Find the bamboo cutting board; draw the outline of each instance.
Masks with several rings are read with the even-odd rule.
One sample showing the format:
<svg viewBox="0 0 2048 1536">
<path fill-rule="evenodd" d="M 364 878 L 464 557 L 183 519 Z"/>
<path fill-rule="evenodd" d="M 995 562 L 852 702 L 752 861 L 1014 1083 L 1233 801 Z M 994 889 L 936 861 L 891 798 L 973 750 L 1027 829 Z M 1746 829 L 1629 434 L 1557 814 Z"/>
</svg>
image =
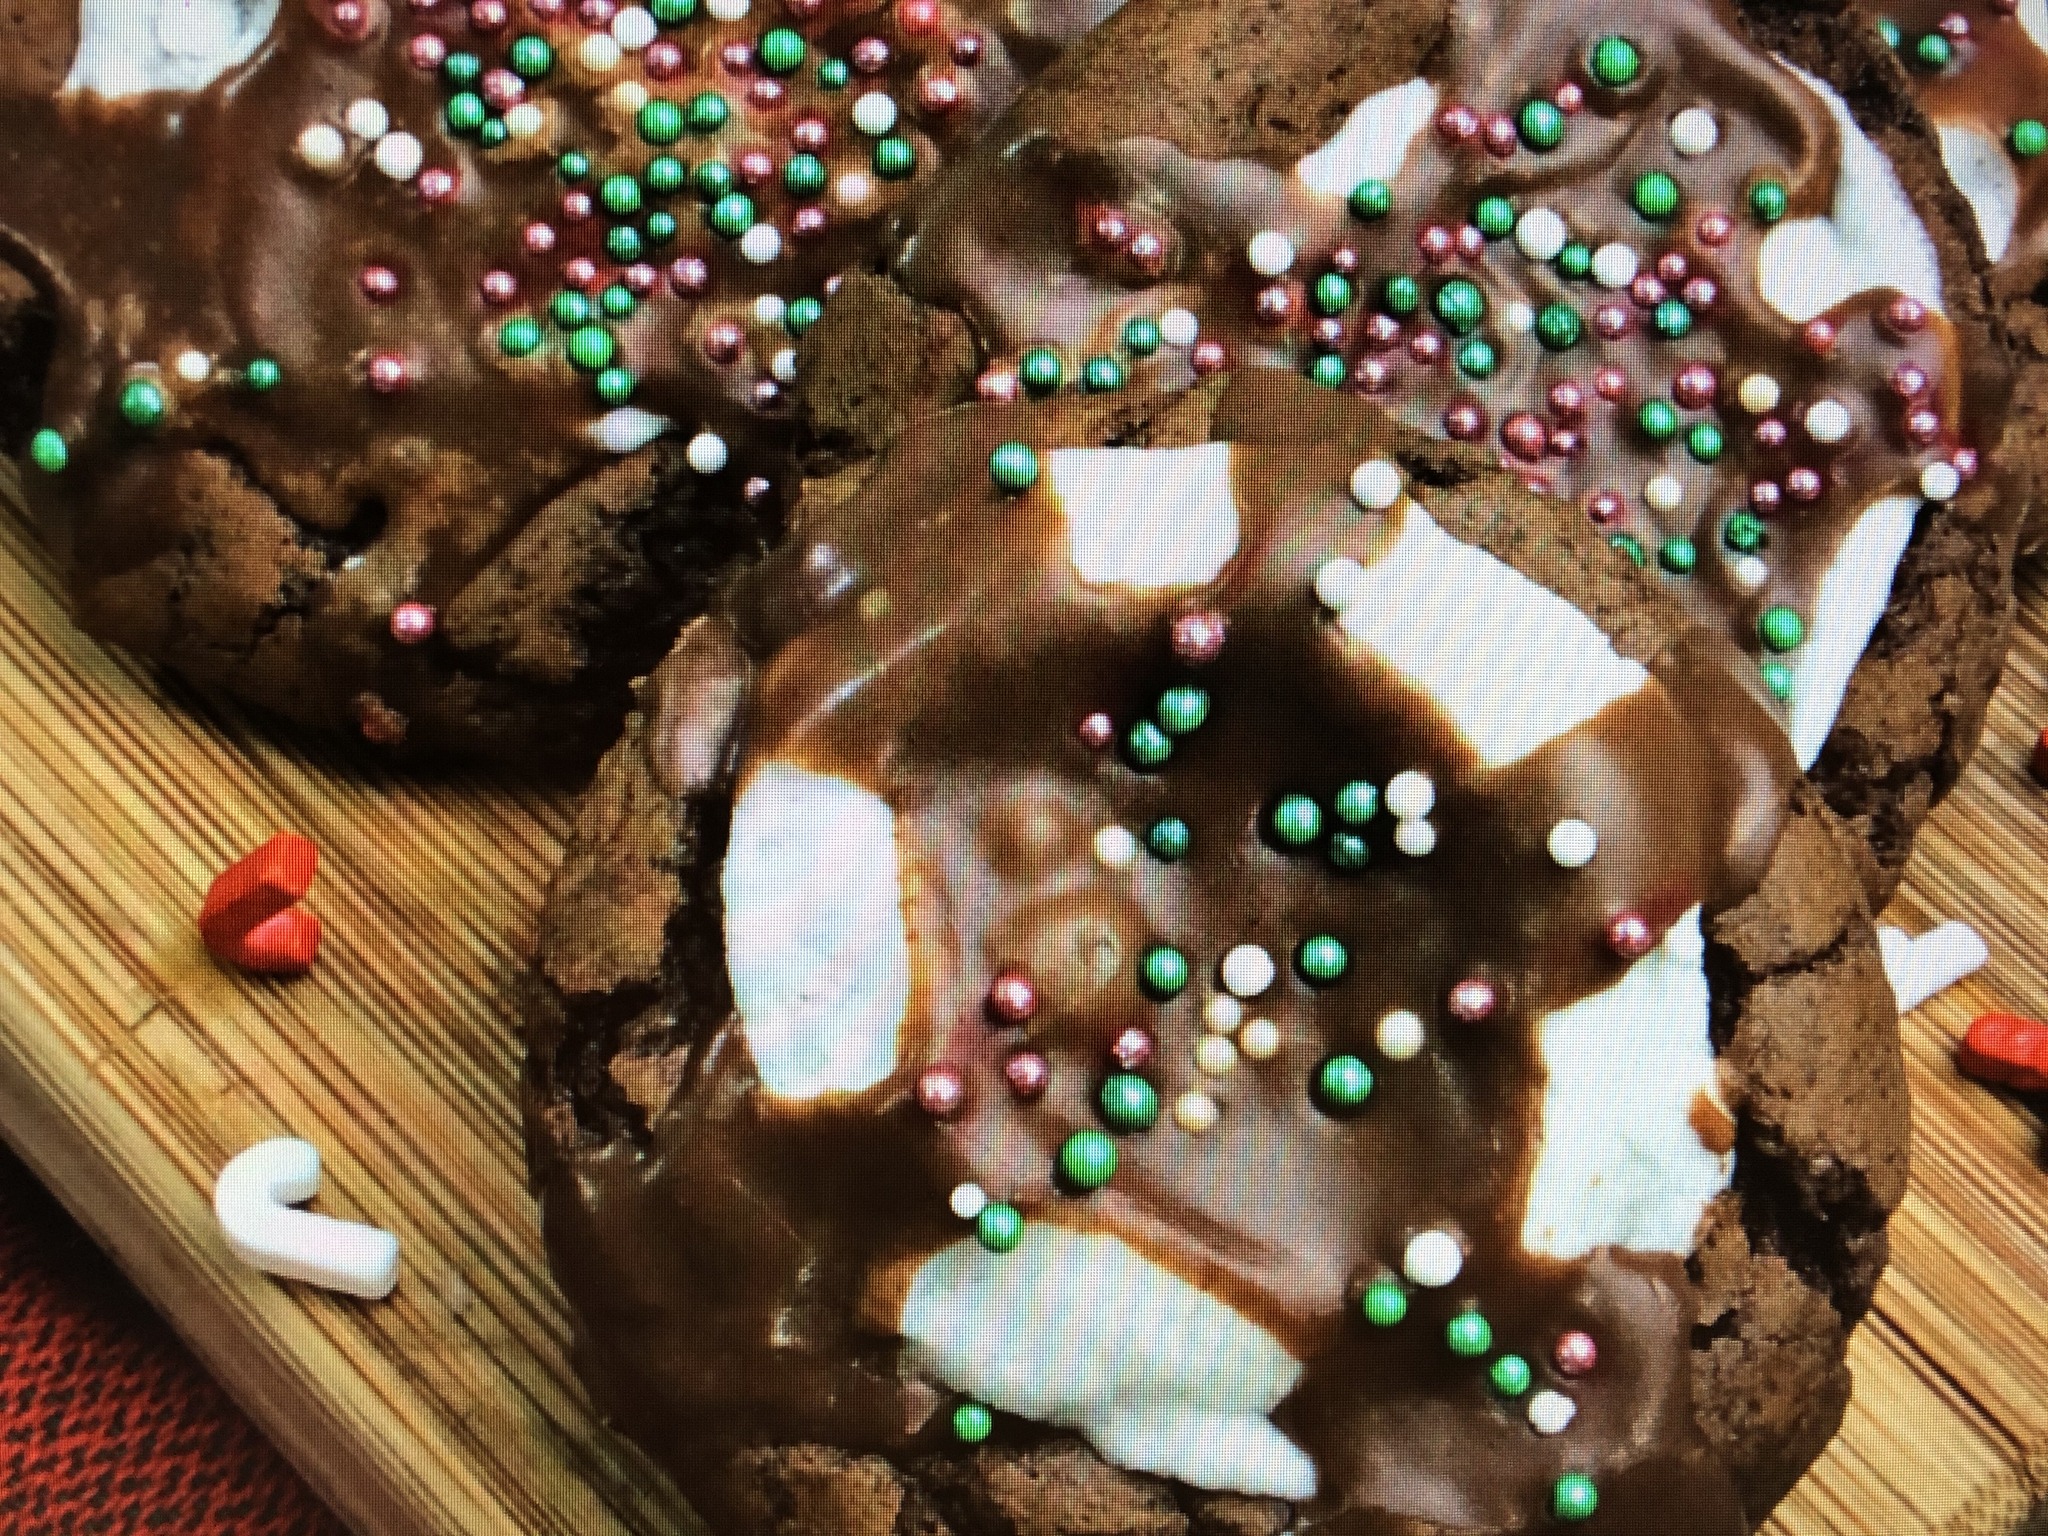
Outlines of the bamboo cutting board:
<svg viewBox="0 0 2048 1536">
<path fill-rule="evenodd" d="M 599 1430 L 565 1363 L 563 1309 L 545 1273 L 523 1180 L 513 1088 L 519 1049 L 506 999 L 566 817 L 566 796 L 461 777 L 398 779 L 334 744 L 308 741 L 192 699 L 71 628 L 47 563 L 0 494 L 0 1128 L 361 1536 L 637 1536 L 698 1530 L 680 1502 L 631 1450 Z M 2027 580 L 2025 619 L 1983 753 L 1927 834 L 1892 918 L 1915 932 L 1936 917 L 1967 917 L 1991 940 L 1992 970 L 1911 1016 L 1905 1034 L 1918 1105 L 1915 1185 L 1894 1226 L 1895 1264 L 1852 1353 L 1858 1389 L 1844 1432 L 1776 1517 L 1775 1536 L 2036 1536 L 2048 1496 L 2048 1178 L 2039 1110 L 1956 1078 L 1951 1047 L 1973 1013 L 1995 1005 L 2048 1017 L 2048 796 L 2025 776 L 2027 745 L 2048 714 L 2048 571 Z M 236 1150 L 282 1132 L 317 1143 L 328 1170 L 316 1210 L 393 1229 L 403 1241 L 402 1283 L 389 1302 L 359 1303 L 268 1280 L 229 1258 L 209 1211 L 213 1175 Z M 212 874 L 281 828 L 311 836 L 324 854 L 312 901 L 328 932 L 320 963 L 306 979 L 276 984 L 223 973 L 201 950 L 192 921 Z"/>
</svg>

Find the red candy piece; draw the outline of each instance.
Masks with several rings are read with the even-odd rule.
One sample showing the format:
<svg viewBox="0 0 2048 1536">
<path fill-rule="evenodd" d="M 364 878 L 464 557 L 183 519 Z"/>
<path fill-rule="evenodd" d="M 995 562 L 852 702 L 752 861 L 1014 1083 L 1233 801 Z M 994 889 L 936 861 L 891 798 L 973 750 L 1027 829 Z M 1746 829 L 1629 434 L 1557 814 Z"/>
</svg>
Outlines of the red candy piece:
<svg viewBox="0 0 2048 1536">
<path fill-rule="evenodd" d="M 2028 1092 L 2048 1092 L 2048 1025 L 2010 1014 L 1988 1013 L 1974 1019 L 1957 1051 L 1958 1068 L 1973 1077 Z"/>
<path fill-rule="evenodd" d="M 229 867 L 212 882 L 198 917 L 199 932 L 209 952 L 224 963 L 249 971 L 272 974 L 296 974 L 309 968 L 317 954 L 321 931 L 317 917 L 296 907 L 309 891 L 317 868 L 318 850 L 312 842 L 294 834 L 281 832 L 250 855 Z"/>
</svg>

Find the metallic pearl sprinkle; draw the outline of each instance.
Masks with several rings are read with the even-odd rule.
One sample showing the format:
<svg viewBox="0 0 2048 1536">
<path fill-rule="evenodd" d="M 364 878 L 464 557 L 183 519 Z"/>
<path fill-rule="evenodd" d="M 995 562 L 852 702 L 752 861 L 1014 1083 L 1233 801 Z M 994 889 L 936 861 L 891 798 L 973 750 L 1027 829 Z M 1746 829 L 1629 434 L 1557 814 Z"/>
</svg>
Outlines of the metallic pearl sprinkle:
<svg viewBox="0 0 2048 1536">
<path fill-rule="evenodd" d="M 403 645 L 418 645 L 431 638 L 437 626 L 436 610 L 427 604 L 415 601 L 405 601 L 395 606 L 390 617 L 390 630 L 394 640 Z"/>
<path fill-rule="evenodd" d="M 1013 1093 L 1020 1099 L 1028 1102 L 1041 1096 L 1049 1083 L 1050 1071 L 1049 1060 L 1043 1055 L 1034 1051 L 1019 1051 L 1006 1058 L 1003 1071 L 1005 1079 Z"/>
</svg>

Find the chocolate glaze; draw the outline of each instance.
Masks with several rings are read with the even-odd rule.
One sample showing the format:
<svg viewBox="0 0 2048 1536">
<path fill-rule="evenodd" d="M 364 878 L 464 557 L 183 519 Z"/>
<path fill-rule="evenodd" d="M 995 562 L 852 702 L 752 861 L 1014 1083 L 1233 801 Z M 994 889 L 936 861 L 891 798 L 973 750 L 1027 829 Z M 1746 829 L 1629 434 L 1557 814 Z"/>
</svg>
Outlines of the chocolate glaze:
<svg viewBox="0 0 2048 1536">
<path fill-rule="evenodd" d="M 1770 858 L 1794 774 L 1776 727 L 1733 682 L 1716 639 L 1654 622 L 1616 641 L 1650 668 L 1652 682 L 1521 761 L 1488 771 L 1428 698 L 1346 646 L 1312 595 L 1313 571 L 1338 551 L 1368 562 L 1413 509 L 1362 514 L 1344 490 L 1356 462 L 1416 445 L 1374 412 L 1271 372 L 1238 378 L 1217 413 L 1217 434 L 1243 433 L 1232 459 L 1243 544 L 1211 588 L 1151 590 L 1081 584 L 1047 482 L 1015 499 L 995 491 L 986 463 L 1000 441 L 1069 442 L 1077 413 L 1058 406 L 965 409 L 913 430 L 855 493 L 817 513 L 661 666 L 647 696 L 649 752 L 708 856 L 720 847 L 728 796 L 769 759 L 850 778 L 895 811 L 914 979 L 897 1072 L 869 1092 L 795 1104 L 763 1093 L 718 963 L 717 858 L 686 871 L 660 995 L 621 994 L 643 1030 L 689 1042 L 672 1090 L 649 1099 L 646 1129 L 545 1166 L 545 1233 L 556 1274 L 579 1314 L 583 1371 L 605 1410 L 691 1485 L 733 1444 L 817 1442 L 905 1457 L 945 1448 L 952 1394 L 907 1369 L 892 1331 L 904 1284 L 923 1258 L 966 1235 L 947 1193 L 970 1178 L 1035 1221 L 1110 1233 L 1274 1331 L 1308 1368 L 1274 1419 L 1317 1463 L 1322 1484 L 1301 1528 L 1346 1535 L 1539 1525 L 1555 1478 L 1584 1471 L 1602 1490 L 1591 1531 L 1744 1531 L 1729 1477 L 1704 1448 L 1688 1395 L 1694 1301 L 1682 1257 L 1603 1248 L 1569 1263 L 1526 1255 L 1518 1235 L 1541 1122 L 1537 1016 L 1614 984 L 1628 965 L 1602 938 L 1617 911 L 1641 912 L 1656 933 L 1696 903 L 1712 914 L 1744 898 Z M 1262 830 L 1272 799 L 1416 768 L 1435 779 L 1438 847 L 1422 860 L 1395 852 L 1385 812 L 1368 824 L 1369 866 L 1340 874 L 1317 853 L 1284 853 Z M 1136 1026 L 1157 1040 L 1145 1073 L 1166 1105 L 1200 1087 L 1223 1106 L 1215 1128 L 1197 1136 L 1173 1122 L 1119 1138 L 1120 1170 L 1104 1190 L 1074 1195 L 1051 1172 L 1064 1137 L 1091 1126 L 1112 1040 Z M 1220 955 L 1252 940 L 1283 961 L 1274 990 L 1248 1007 L 1280 1025 L 1281 1051 L 1206 1080 L 1191 1060 Z M 1580 1410 L 1566 1434 L 1544 1438 L 1442 1341 L 1445 1322 L 1468 1304 Z M 1211 717 L 1154 773 L 1079 739 L 1075 722 L 1101 709 L 1126 726 L 1182 681 L 1210 691 Z M 1456 1232 L 1469 1257 L 1453 1287 L 1413 1293 L 1408 1320 L 1381 1331 L 1358 1316 L 1360 1294 L 1426 1226 Z M 1507 557 L 1531 532 L 1510 486 L 1410 487 L 1443 526 Z M 1171 814 L 1192 828 L 1189 855 L 1112 873 L 1090 851 L 1096 828 Z M 1308 1092 L 1317 1065 L 1336 1049 L 1371 1060 L 1379 1085 L 1355 1118 L 1326 1115 Z M 1140 991 L 1138 956 L 1159 941 L 1189 954 L 1193 984 L 1167 1004 Z M 1285 961 L 1315 931 L 1340 937 L 1353 963 L 1334 986 L 1313 988 Z M 1208 663 L 1177 661 L 1168 636 L 1178 614 L 1220 611 L 1228 638 Z M 1027 1026 L 992 1025 L 985 994 L 1005 967 L 1030 975 L 1041 1002 Z M 1423 1014 L 1429 1045 L 1408 1063 L 1375 1052 L 1374 1020 L 1394 1006 Z M 1548 828 L 1568 814 L 1599 827 L 1598 857 L 1567 873 L 1545 853 Z M 939 1124 L 918 1106 L 918 1074 L 941 1061 L 964 1074 L 965 1109 Z M 1474 975 L 1494 983 L 1502 1005 L 1485 1023 L 1458 1023 L 1445 1009 L 1451 986 Z M 1595 1335 L 1600 1365 L 1576 1381 L 1551 1366 L 1552 1341 L 1571 1328 Z M 1026 1044 L 1051 1063 L 1043 1098 L 1014 1097 L 1002 1068 Z M 1258 446 L 1261 436 L 1309 417 L 1325 429 L 1312 445 Z M 1726 1145 L 1725 1112 L 1697 1114 L 1702 1136 Z"/>
<path fill-rule="evenodd" d="M 549 320 L 550 298 L 573 286 L 591 301 L 623 282 L 642 289 L 630 317 L 607 321 L 638 408 L 725 440 L 727 466 L 697 480 L 702 535 L 681 534 L 675 561 L 713 563 L 721 505 L 773 503 L 794 432 L 775 359 L 794 345 L 790 327 L 755 310 L 758 297 L 816 298 L 833 272 L 868 261 L 907 192 L 983 128 L 1015 91 L 1025 62 L 1043 63 L 1102 7 L 1058 0 L 1016 23 L 984 0 L 891 6 L 812 0 L 721 23 L 701 10 L 603 72 L 578 57 L 593 32 L 574 5 L 517 0 L 499 26 L 458 3 L 367 4 L 352 31 L 327 0 L 289 0 L 267 44 L 204 92 L 103 99 L 85 92 L 0 91 L 0 248 L 48 287 L 60 324 L 41 414 L 71 452 L 62 474 L 24 473 L 34 508 L 72 550 L 87 609 L 147 648 L 176 651 L 181 624 L 199 632 L 184 661 L 209 674 L 204 647 L 243 594 L 229 589 L 157 596 L 147 570 L 180 538 L 248 544 L 247 568 L 200 578 L 223 588 L 247 578 L 278 615 L 248 643 L 306 645 L 296 681 L 262 691 L 308 715 L 361 687 L 391 693 L 402 713 L 416 693 L 500 677 L 570 682 L 586 657 L 507 642 L 489 609 L 511 600 L 478 573 L 548 563 L 547 551 L 518 547 L 534 515 L 618 457 L 590 437 L 612 405 L 566 357 L 567 331 Z M 639 177 L 664 147 L 643 139 L 620 85 L 682 104 L 706 89 L 723 92 L 730 116 L 715 132 L 684 131 L 671 150 L 689 169 L 722 158 L 782 242 L 777 259 L 757 265 L 708 225 L 709 196 L 643 188 L 636 219 L 582 210 L 615 172 Z M 309 125 L 343 126 L 347 105 L 369 98 L 424 146 L 424 171 L 401 183 L 373 166 L 370 143 L 346 132 L 346 161 L 315 170 L 295 147 Z M 540 132 L 490 148 L 443 117 L 459 86 L 428 65 L 437 54 L 475 57 L 500 128 L 513 91 L 545 112 Z M 879 90 L 901 103 L 897 133 L 916 153 L 915 173 L 894 180 L 872 173 L 873 139 L 851 123 L 854 100 Z M 438 641 L 407 651 L 386 630 L 393 607 L 410 599 L 442 612 Z M 291 524 L 237 527 L 227 492 L 238 479 L 274 500 Z M 781 78 L 760 64 L 753 45 L 783 25 L 803 35 L 804 63 Z M 124 386 L 154 382 L 168 407 L 160 424 L 138 430 L 118 410 Z M 815 147 L 829 181 L 815 197 L 785 189 L 785 168 L 801 146 Z M 552 43 L 553 63 L 527 86 L 505 69 L 516 40 Z M 607 249 L 607 231 L 624 221 L 644 239 L 642 270 Z M 541 322 L 538 349 L 509 356 L 502 328 L 526 316 Z M 607 562 L 574 559 L 547 574 L 568 586 L 603 578 Z M 171 519 L 162 504 L 174 498 L 224 499 L 230 509 Z M 833 192 L 844 172 L 866 175 L 872 194 L 856 205 Z M 571 185 L 555 166 L 570 149 L 589 156 L 590 172 Z M 305 550 L 265 577 L 272 541 L 295 539 Z M 193 384 L 174 365 L 188 351 L 206 358 L 211 376 Z M 818 83 L 824 60 L 855 63 L 843 88 Z M 622 510 L 599 524 L 630 562 Z M 279 365 L 275 388 L 252 388 L 250 363 Z M 582 593 L 547 595 L 571 629 Z M 821 233 L 798 233 L 799 206 L 825 217 Z M 674 213 L 678 232 L 656 240 L 653 213 Z M 649 664 L 675 628 L 668 618 L 640 660 Z M 703 262 L 701 286 L 675 276 L 686 258 Z M 172 611 L 136 619 L 117 610 L 158 602 Z M 767 179 L 750 183 L 753 151 Z"/>
<path fill-rule="evenodd" d="M 1646 5 L 1610 0 L 1571 7 L 1455 0 L 1421 22 L 1410 13 L 1297 52 L 1246 109 L 1217 123 L 1132 92 L 1116 75 L 1121 36 L 1114 26 L 1019 106 L 927 201 L 904 245 L 898 273 L 914 294 L 967 312 L 993 361 L 985 388 L 1010 389 L 1019 357 L 1036 343 L 1058 350 L 1072 379 L 1088 356 L 1115 357 L 1135 374 L 1184 383 L 1200 367 L 1245 362 L 1304 371 L 1323 353 L 1343 359 L 1345 388 L 1370 394 L 1414 427 L 1487 441 L 1530 484 L 1579 501 L 1610 535 L 1628 538 L 1654 568 L 1673 539 L 1691 540 L 1694 568 L 1662 577 L 1694 613 L 1766 660 L 1757 621 L 1771 607 L 1789 606 L 1811 629 L 1815 592 L 1850 526 L 1879 497 L 1914 491 L 1923 465 L 1953 457 L 1967 475 L 1996 438 L 2003 401 L 1996 373 L 1958 355 L 1955 329 L 1937 314 L 1912 331 L 1887 322 L 1888 289 L 1857 294 L 1826 313 L 1826 344 L 1764 303 L 1755 276 L 1766 225 L 1748 209 L 1751 184 L 1768 177 L 1784 185 L 1787 220 L 1826 213 L 1838 187 L 1841 145 L 1823 100 L 1750 40 L 1735 7 L 1720 0 Z M 1336 127 L 1315 110 L 1325 71 L 1349 90 L 1343 108 L 1420 75 L 1440 87 L 1439 108 L 1469 107 L 1480 131 L 1457 143 L 1440 124 L 1423 129 L 1391 183 L 1391 213 L 1365 220 L 1299 182 L 1292 167 Z M 1643 292 L 1609 291 L 1522 255 L 1511 235 L 1432 262 L 1418 247 L 1425 229 L 1476 240 L 1475 208 L 1488 195 L 1554 210 L 1589 249 L 1616 240 L 1639 252 Z M 1429 312 L 1438 285 L 1458 277 L 1479 285 L 1496 366 L 1490 377 L 1465 377 L 1452 361 L 1462 342 Z M 1135 356 L 1122 339 L 1127 320 L 1187 307 L 1220 353 L 1205 362 L 1184 346 Z M 1555 98 L 1567 104 L 1557 148 L 1486 148 L 1486 121 Z M 1513 304 L 1573 306 L 1584 329 L 1576 346 L 1553 352 L 1508 322 Z M 1628 37 L 1640 51 L 1641 74 L 1621 89 L 1602 85 L 1588 65 L 1592 43 L 1607 34 Z M 1763 580 L 1747 587 L 1723 530 L 1745 505 L 1762 514 Z M 1673 149 L 1668 123 L 1689 106 L 1712 111 L 1719 146 L 1689 159 Z M 1277 281 L 1252 271 L 1246 245 L 1260 229 L 1288 232 L 1299 255 Z M 1682 196 L 1673 218 L 1647 220 L 1628 201 L 1637 177 L 1667 172 Z M 1323 274 L 1348 271 L 1358 297 L 1316 337 L 1312 289 Z M 1702 278 L 1715 285 L 1711 302 L 1686 301 L 1690 333 L 1667 341 L 1653 327 L 1655 302 L 1681 299 Z M 1830 445 L 1803 428 L 1807 407 L 1826 396 L 1848 408 L 1850 432 Z M 1378 286 L 1391 273 L 1419 280 L 1423 307 L 1396 325 Z M 1778 381 L 1780 403 L 1766 414 L 1738 404 L 1741 381 L 1759 371 Z M 1637 423 L 1645 401 L 1677 405 L 1678 436 L 1655 443 Z M 1657 473 L 1675 476 L 1683 492 L 1676 508 L 1653 508 L 1644 489 Z M 1724 442 L 1711 462 L 1689 453 L 1687 433 L 1711 422 Z M 1681 388 L 1687 364 L 1713 370 L 1704 393 Z M 1103 96 L 1078 106 L 1091 65 L 1106 76 Z M 1601 367 L 1621 370 L 1610 400 L 1596 387 Z M 1604 306 L 1624 329 L 1604 338 L 1595 322 Z M 1133 255 L 1138 234 L 1160 242 L 1156 259 Z M 1557 403 L 1557 385 L 1576 387 L 1583 406 Z M 1276 14 L 1265 23 L 1278 33 L 1300 18 Z"/>
</svg>

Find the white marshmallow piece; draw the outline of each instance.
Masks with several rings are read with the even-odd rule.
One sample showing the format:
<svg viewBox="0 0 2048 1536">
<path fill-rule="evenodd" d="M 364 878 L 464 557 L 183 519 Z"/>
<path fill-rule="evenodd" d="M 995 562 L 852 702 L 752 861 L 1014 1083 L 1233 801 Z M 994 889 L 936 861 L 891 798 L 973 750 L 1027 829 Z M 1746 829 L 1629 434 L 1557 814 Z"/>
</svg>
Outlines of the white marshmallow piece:
<svg viewBox="0 0 2048 1536">
<path fill-rule="evenodd" d="M 88 91 L 110 99 L 156 91 L 192 93 L 206 89 L 227 72 L 250 59 L 269 36 L 280 10 L 280 0 L 81 0 L 77 8 L 79 44 L 63 89 L 67 91 Z"/>
<path fill-rule="evenodd" d="M 1146 588 L 1201 585 L 1214 581 L 1239 550 L 1240 524 L 1232 478 L 1230 444 L 1212 443 L 1177 449 L 1057 449 L 1047 455 L 1050 486 L 1066 521 L 1070 562 L 1082 581 L 1094 586 L 1119 585 Z"/>
<path fill-rule="evenodd" d="M 668 430 L 673 424 L 669 419 L 636 407 L 623 407 L 607 413 L 588 429 L 588 435 L 596 445 L 610 452 L 621 455 L 633 453 Z"/>
<path fill-rule="evenodd" d="M 1909 1011 L 1988 964 L 1989 950 L 1981 934 L 1965 923 L 1950 921 L 1914 938 L 1892 925 L 1879 926 L 1878 934 L 1885 970 L 1901 1014 Z"/>
<path fill-rule="evenodd" d="M 1438 89 L 1426 79 L 1418 78 L 1375 92 L 1354 108 L 1335 136 L 1297 163 L 1294 175 L 1311 191 L 1330 198 L 1347 198 L 1361 182 L 1371 180 L 1393 181 L 1398 175 L 1412 143 L 1434 120 L 1438 103 Z"/>
<path fill-rule="evenodd" d="M 320 1154 L 313 1145 L 297 1138 L 281 1137 L 256 1144 L 235 1156 L 219 1174 L 214 1191 L 214 1211 L 229 1248 L 237 1258 L 266 1273 L 371 1300 L 387 1297 L 397 1284 L 400 1249 L 397 1238 L 386 1230 L 294 1209 L 317 1195 L 321 1178 Z"/>
</svg>

